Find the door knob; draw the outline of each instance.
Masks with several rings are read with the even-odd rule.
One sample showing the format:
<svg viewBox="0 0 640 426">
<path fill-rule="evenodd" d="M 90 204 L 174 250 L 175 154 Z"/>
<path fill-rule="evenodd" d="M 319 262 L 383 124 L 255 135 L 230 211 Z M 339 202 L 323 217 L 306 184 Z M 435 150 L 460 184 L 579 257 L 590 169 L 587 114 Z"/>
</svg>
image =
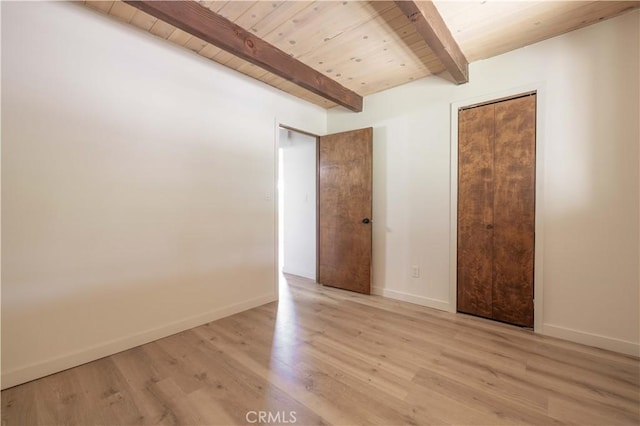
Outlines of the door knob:
<svg viewBox="0 0 640 426">
<path fill-rule="evenodd" d="M 364 218 L 363 220 L 362 218 L 362 223 L 366 224 L 370 223 L 370 219 L 368 218 Z"/>
<path fill-rule="evenodd" d="M 490 230 L 494 228 L 493 224 L 487 224 L 486 227 L 486 229 Z"/>
</svg>

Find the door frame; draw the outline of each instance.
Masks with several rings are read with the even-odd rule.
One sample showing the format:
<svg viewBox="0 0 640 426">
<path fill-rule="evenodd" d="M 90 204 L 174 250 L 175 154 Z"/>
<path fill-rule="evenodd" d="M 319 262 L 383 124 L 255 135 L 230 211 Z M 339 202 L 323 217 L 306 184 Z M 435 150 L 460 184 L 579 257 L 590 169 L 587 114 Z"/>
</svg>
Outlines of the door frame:
<svg viewBox="0 0 640 426">
<path fill-rule="evenodd" d="M 309 136 L 315 138 L 316 142 L 316 224 L 316 257 L 315 261 L 316 265 L 316 283 L 317 279 L 319 258 L 319 168 L 319 141 L 320 135 L 285 124 L 280 122 L 276 117 L 274 129 L 274 172 L 273 193 L 275 217 L 274 218 L 274 236 L 275 244 L 274 249 L 275 253 L 274 257 L 275 267 L 274 288 L 275 300 L 279 300 L 279 286 L 280 266 L 279 255 L 280 233 L 279 224 L 280 208 L 279 210 L 280 195 L 278 189 L 278 184 L 280 163 L 279 159 L 280 131 L 281 128 Z"/>
<path fill-rule="evenodd" d="M 535 202 L 534 279 L 534 332 L 539 333 L 543 332 L 543 259 L 544 243 L 543 239 L 544 171 L 544 157 L 546 109 L 546 86 L 544 82 L 538 82 L 497 92 L 493 92 L 471 98 L 466 98 L 451 103 L 451 123 L 450 170 L 450 235 L 449 312 L 457 312 L 457 234 L 458 196 L 458 112 L 459 108 L 508 98 L 529 92 L 536 92 L 536 127 Z"/>
</svg>

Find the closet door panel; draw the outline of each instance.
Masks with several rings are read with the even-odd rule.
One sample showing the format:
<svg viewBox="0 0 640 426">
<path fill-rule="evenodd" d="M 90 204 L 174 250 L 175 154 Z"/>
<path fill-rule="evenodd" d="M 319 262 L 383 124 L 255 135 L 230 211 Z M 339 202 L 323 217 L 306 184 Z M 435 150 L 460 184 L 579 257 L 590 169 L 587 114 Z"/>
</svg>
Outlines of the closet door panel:
<svg viewBox="0 0 640 426">
<path fill-rule="evenodd" d="M 493 281 L 492 307 L 494 319 L 529 327 L 533 327 L 533 292 L 535 209 L 535 143 L 536 99 L 534 95 L 502 102 L 495 104 L 494 190 Z"/>
<path fill-rule="evenodd" d="M 457 306 L 458 311 L 486 317 L 492 317 L 492 269 L 493 247 L 491 226 L 493 219 L 493 173 L 494 105 L 486 106 L 459 111 L 458 199 Z"/>
</svg>

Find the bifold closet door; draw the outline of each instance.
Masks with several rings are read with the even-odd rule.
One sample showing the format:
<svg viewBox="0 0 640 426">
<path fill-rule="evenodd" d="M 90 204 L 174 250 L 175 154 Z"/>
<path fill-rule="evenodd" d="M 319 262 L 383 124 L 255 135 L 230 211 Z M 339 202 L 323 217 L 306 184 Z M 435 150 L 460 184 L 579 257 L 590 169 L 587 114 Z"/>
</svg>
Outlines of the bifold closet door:
<svg viewBox="0 0 640 426">
<path fill-rule="evenodd" d="M 493 233 L 490 228 L 493 222 L 494 124 L 494 105 L 459 111 L 459 133 L 458 196 L 458 225 L 457 272 L 458 288 L 457 301 L 458 311 L 492 318 Z"/>
<path fill-rule="evenodd" d="M 459 111 L 458 203 L 458 311 L 529 327 L 533 327 L 533 302 L 535 207 L 535 131 L 536 95 L 522 97 Z"/>
</svg>

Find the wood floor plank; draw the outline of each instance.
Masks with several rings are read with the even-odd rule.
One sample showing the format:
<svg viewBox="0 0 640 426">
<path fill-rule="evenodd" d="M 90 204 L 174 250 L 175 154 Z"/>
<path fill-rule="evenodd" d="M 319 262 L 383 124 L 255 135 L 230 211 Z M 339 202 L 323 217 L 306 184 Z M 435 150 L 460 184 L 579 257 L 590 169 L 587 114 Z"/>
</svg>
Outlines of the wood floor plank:
<svg viewBox="0 0 640 426">
<path fill-rule="evenodd" d="M 138 408 L 142 417 L 140 424 L 170 424 L 176 420 L 176 416 L 172 414 L 170 406 L 170 401 L 166 401 L 157 390 L 156 383 L 168 378 L 164 376 L 155 368 L 153 360 L 148 353 L 143 347 L 139 347 L 113 355 L 112 359 L 114 363 L 132 389 L 131 395 L 133 402 Z"/>
<path fill-rule="evenodd" d="M 97 396 L 96 391 L 105 384 L 100 382 L 93 392 L 86 391 L 83 387 L 82 377 L 89 378 L 95 368 L 103 360 L 99 360 L 93 363 L 82 365 L 66 374 L 63 372 L 46 377 L 46 386 L 36 388 L 36 398 L 38 405 L 38 423 L 45 422 L 51 422 L 51 424 L 66 424 L 97 423 L 97 415 L 103 413 L 96 413 L 92 410 L 87 410 L 87 406 L 92 408 Z M 55 405 L 50 403 L 49 399 L 51 394 L 56 395 L 60 403 Z M 44 420 L 43 413 L 47 413 L 48 420 Z"/>
<path fill-rule="evenodd" d="M 213 425 L 248 424 L 259 412 L 271 414 L 271 423 L 315 425 L 370 424 L 467 424 L 471 425 L 562 424 L 635 425 L 640 424 L 640 359 L 534 334 L 527 330 L 466 315 L 452 314 L 377 296 L 367 296 L 326 287 L 299 277 L 287 276 L 282 280 L 280 300 L 90 363 L 2 391 L 2 425 L 180 425 L 184 424 Z"/>
<path fill-rule="evenodd" d="M 36 388 L 44 389 L 46 385 L 43 378 L 37 382 L 30 382 L 23 385 L 12 388 L 10 391 L 2 392 L 2 425 L 8 423 L 7 418 L 5 418 L 4 413 L 11 413 L 11 418 L 12 424 L 21 425 L 37 424 L 41 418 L 41 424 L 54 424 L 53 419 L 48 416 L 46 405 L 40 408 L 36 406 Z M 54 405 L 59 405 L 59 401 L 58 403 Z"/>
<path fill-rule="evenodd" d="M 468 385 L 463 379 L 453 379 L 435 370 L 421 369 L 413 380 L 420 386 L 432 389 L 442 394 L 483 412 L 496 417 L 507 424 L 562 424 L 555 419 L 540 412 L 530 405 L 510 398 L 507 394 L 500 394 Z"/>
</svg>

